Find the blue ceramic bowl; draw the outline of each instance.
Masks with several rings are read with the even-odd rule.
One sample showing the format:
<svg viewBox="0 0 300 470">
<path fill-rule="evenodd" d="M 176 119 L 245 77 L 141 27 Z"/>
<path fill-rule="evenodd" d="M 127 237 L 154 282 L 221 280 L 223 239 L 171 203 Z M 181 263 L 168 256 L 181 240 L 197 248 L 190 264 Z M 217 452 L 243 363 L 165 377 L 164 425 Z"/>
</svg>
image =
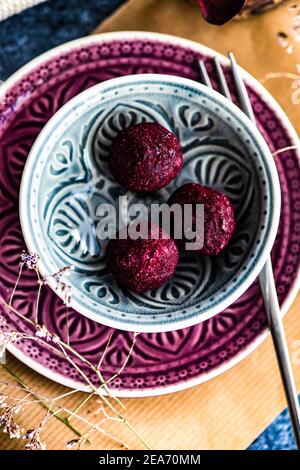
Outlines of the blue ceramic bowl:
<svg viewBox="0 0 300 470">
<path fill-rule="evenodd" d="M 238 108 L 218 93 L 193 81 L 172 76 L 145 74 L 118 78 L 101 83 L 80 94 L 63 106 L 50 120 L 40 134 L 31 151 L 23 175 L 20 196 L 20 214 L 23 233 L 29 250 L 40 255 L 39 268 L 43 276 L 53 274 L 67 266 L 74 268 L 61 278 L 71 286 L 71 306 L 83 315 L 109 326 L 132 331 L 165 331 L 189 326 L 200 322 L 218 313 L 235 301 L 257 277 L 273 245 L 278 225 L 280 209 L 280 187 L 273 158 L 264 140 L 256 128 Z M 234 204 L 237 221 L 237 230 L 228 248 L 217 257 L 202 257 L 194 254 L 182 254 L 174 276 L 171 281 L 157 290 L 136 294 L 119 285 L 107 269 L 104 250 L 96 235 L 97 218 L 96 209 L 101 202 L 116 203 L 118 196 L 128 194 L 130 204 L 139 202 L 138 195 L 127 192 L 115 182 L 108 168 L 108 150 L 112 140 L 121 129 L 132 124 L 157 121 L 176 134 L 182 146 L 184 157 L 183 170 L 171 184 L 156 193 L 147 196 L 147 203 L 166 201 L 173 191 L 186 182 L 199 182 L 226 193 Z M 49 284 L 59 295 L 63 295 L 55 278 L 49 278 Z"/>
</svg>

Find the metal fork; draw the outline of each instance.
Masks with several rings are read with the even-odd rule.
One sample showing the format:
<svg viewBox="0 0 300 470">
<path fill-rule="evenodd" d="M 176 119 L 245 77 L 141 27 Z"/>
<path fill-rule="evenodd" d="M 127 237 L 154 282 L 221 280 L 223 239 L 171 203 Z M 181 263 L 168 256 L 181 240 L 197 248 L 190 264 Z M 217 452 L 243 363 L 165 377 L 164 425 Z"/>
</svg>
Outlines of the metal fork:
<svg viewBox="0 0 300 470">
<path fill-rule="evenodd" d="M 278 299 L 270 255 L 259 276 L 260 287 L 262 293 L 269 326 L 274 346 L 288 407 L 297 449 L 300 449 L 300 412 L 295 381 L 292 368 Z M 241 109 L 251 120 L 256 125 L 256 121 L 250 100 L 239 67 L 233 54 L 229 51 L 228 56 L 230 61 L 232 73 L 238 96 Z M 232 99 L 220 61 L 215 56 L 214 64 L 221 92 L 226 97 L 232 101 Z M 199 64 L 200 79 L 202 83 L 213 89 L 204 61 L 200 59 Z"/>
</svg>

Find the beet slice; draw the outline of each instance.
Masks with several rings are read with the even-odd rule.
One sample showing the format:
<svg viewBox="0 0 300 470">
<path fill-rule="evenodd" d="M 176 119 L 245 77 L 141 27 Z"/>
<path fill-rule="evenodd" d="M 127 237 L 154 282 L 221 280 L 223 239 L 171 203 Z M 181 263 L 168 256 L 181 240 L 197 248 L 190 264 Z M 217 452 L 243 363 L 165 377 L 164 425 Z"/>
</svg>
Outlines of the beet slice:
<svg viewBox="0 0 300 470">
<path fill-rule="evenodd" d="M 207 22 L 217 25 L 221 25 L 227 22 L 237 14 L 242 8 L 246 2 L 246 0 L 195 0 L 198 5 L 199 5 L 202 12 L 203 16 Z"/>
</svg>

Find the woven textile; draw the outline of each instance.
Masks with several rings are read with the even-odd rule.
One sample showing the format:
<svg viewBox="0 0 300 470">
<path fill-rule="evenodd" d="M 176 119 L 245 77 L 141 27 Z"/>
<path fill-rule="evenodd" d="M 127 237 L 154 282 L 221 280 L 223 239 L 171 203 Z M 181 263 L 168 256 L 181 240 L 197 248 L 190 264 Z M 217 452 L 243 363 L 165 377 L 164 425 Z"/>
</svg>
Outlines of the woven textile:
<svg viewBox="0 0 300 470">
<path fill-rule="evenodd" d="M 33 6 L 46 0 L 0 0 L 0 21 L 1 21 L 15 14 L 20 12 L 25 9 Z"/>
</svg>

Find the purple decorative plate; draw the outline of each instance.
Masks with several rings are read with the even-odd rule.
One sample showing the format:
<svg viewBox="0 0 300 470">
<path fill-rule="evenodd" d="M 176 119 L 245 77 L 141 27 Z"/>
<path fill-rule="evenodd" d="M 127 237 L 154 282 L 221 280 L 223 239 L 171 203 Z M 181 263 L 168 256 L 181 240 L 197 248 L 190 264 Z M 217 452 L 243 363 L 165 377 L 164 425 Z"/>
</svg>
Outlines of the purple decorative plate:
<svg viewBox="0 0 300 470">
<path fill-rule="evenodd" d="M 197 60 L 204 57 L 213 76 L 211 58 L 217 53 L 195 43 L 174 37 L 158 34 L 134 33 L 112 33 L 80 39 L 54 49 L 31 62 L 10 78 L 0 89 L 1 98 L 0 111 L 0 208 L 2 216 L 0 222 L 0 295 L 8 300 L 16 279 L 20 254 L 25 247 L 19 223 L 18 208 L 19 187 L 23 169 L 29 150 L 43 126 L 61 106 L 81 91 L 104 80 L 123 75 L 141 73 L 162 73 L 197 79 Z M 209 379 L 228 369 L 254 350 L 267 334 L 266 319 L 259 288 L 256 282 L 238 301 L 218 315 L 193 327 L 165 333 L 149 333 L 139 335 L 132 355 L 125 369 L 111 384 L 119 396 L 148 396 L 183 389 Z M 300 174 L 299 157 L 296 151 L 287 151 L 276 158 L 282 191 L 282 210 L 279 230 L 272 254 L 278 293 L 283 312 L 287 311 L 293 300 L 299 286 L 300 244 Z M 112 331 L 112 338 L 102 365 L 104 377 L 110 377 L 119 370 L 128 354 L 132 341 L 132 333 L 110 329 L 86 318 L 72 310 L 69 314 L 70 345 L 90 361 L 97 363 Z M 247 83 L 259 127 L 272 151 L 298 143 L 298 138 L 287 118 L 274 100 L 263 87 L 245 72 L 244 76 Z M 84 387 L 79 376 L 59 352 L 49 345 L 25 339 L 9 346 L 10 351 L 28 365 L 51 379 L 69 386 Z M 47 326 L 48 330 L 64 339 L 66 328 L 66 311 L 62 301 L 48 288 L 44 288 L 40 302 L 39 321 Z M 37 286 L 34 273 L 25 269 L 13 305 L 26 316 L 33 318 Z M 30 333 L 30 326 L 2 307 L 1 315 L 8 330 Z M 227 68 L 226 74 L 229 82 L 231 78 Z"/>
</svg>

